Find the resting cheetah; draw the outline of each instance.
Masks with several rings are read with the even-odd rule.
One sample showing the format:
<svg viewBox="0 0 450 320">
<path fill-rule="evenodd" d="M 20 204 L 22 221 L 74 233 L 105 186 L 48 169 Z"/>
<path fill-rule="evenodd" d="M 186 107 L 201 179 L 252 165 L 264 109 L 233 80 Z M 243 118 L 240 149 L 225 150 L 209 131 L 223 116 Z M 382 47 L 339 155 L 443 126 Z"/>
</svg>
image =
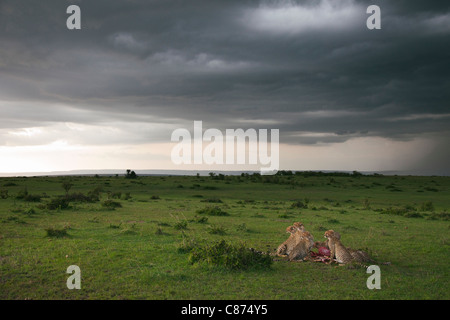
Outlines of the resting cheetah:
<svg viewBox="0 0 450 320">
<path fill-rule="evenodd" d="M 374 260 L 370 258 L 370 257 L 367 252 L 366 252 L 362 250 L 351 249 L 349 246 L 347 249 L 355 260 L 358 262 L 374 262 Z"/>
<path fill-rule="evenodd" d="M 277 249 L 274 255 L 284 257 L 288 255 L 288 254 L 292 249 L 292 248 L 295 244 L 295 238 L 294 234 L 297 230 L 297 228 L 293 226 L 290 226 L 286 228 L 286 232 L 290 234 L 289 238 L 280 245 Z"/>
<path fill-rule="evenodd" d="M 325 232 L 324 237 L 327 238 L 327 243 L 329 248 L 331 252 L 330 257 L 330 263 L 332 263 L 334 257 L 335 257 L 337 262 L 343 264 L 349 263 L 349 262 L 353 261 L 353 257 L 347 249 L 336 236 L 334 231 L 333 230 L 329 230 Z"/>
<path fill-rule="evenodd" d="M 330 265 L 333 261 L 333 258 L 336 258 L 336 261 L 340 264 L 346 264 L 354 262 L 358 264 L 367 268 L 368 267 L 361 262 L 369 261 L 364 259 L 370 259 L 365 252 L 351 249 L 347 249 L 336 236 L 334 230 L 329 230 L 325 232 L 324 237 L 328 239 L 328 244 L 331 252 L 330 257 Z"/>
<path fill-rule="evenodd" d="M 289 238 L 278 247 L 274 255 L 284 257 L 289 256 L 296 244 L 300 241 L 299 235 L 305 231 L 304 225 L 300 222 L 296 222 L 291 226 L 287 227 L 286 232 L 290 234 Z M 299 234 L 297 235 L 296 236 L 297 231 Z"/>
<path fill-rule="evenodd" d="M 312 235 L 307 231 L 301 232 L 298 229 L 297 231 L 294 235 L 298 241 L 291 251 L 288 255 L 290 261 L 301 261 L 306 257 L 308 256 L 310 251 L 314 244 L 314 240 Z"/>
</svg>

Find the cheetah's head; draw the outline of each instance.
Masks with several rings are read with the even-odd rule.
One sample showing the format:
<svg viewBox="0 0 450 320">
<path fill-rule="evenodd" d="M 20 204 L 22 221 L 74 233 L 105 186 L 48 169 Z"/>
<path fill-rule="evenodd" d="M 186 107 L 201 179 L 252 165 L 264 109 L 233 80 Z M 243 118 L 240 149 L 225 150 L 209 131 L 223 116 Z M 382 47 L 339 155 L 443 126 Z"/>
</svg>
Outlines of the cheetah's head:
<svg viewBox="0 0 450 320">
<path fill-rule="evenodd" d="M 302 233 L 302 237 L 309 240 L 313 239 L 313 237 L 310 232 L 306 231 Z"/>
<path fill-rule="evenodd" d="M 329 239 L 330 238 L 334 238 L 335 233 L 334 230 L 329 230 L 325 232 L 324 237 Z"/>
<path fill-rule="evenodd" d="M 286 228 L 286 232 L 289 233 L 293 234 L 294 233 L 297 231 L 296 227 L 292 226 L 290 226 Z"/>
</svg>

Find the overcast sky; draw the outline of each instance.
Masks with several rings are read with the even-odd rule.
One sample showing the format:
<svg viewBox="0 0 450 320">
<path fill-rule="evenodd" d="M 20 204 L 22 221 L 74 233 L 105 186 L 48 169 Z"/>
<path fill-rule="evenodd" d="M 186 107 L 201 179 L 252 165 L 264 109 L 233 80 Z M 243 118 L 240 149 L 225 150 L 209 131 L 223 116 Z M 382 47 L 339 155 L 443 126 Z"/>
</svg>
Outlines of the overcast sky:
<svg viewBox="0 0 450 320">
<path fill-rule="evenodd" d="M 22 172 L 85 169 L 211 169 L 207 166 L 175 166 L 170 159 L 172 131 L 177 128 L 193 129 L 193 120 L 203 120 L 203 128 L 280 129 L 280 169 L 305 170 L 402 170 L 432 174 L 450 174 L 450 4 L 449 0 L 435 1 L 407 0 L 384 1 L 322 0 L 298 1 L 140 0 L 64 1 L 0 0 L 0 172 Z M 381 7 L 381 30 L 368 30 L 366 8 L 373 3 Z M 66 9 L 71 3 L 81 7 L 81 30 L 68 30 Z"/>
</svg>

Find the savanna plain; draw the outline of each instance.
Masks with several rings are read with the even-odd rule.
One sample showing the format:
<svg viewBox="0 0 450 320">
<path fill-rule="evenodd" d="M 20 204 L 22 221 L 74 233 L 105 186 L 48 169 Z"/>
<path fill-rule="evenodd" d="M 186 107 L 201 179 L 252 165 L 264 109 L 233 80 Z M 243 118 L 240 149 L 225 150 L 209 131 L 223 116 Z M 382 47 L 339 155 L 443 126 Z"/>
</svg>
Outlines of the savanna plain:
<svg viewBox="0 0 450 320">
<path fill-rule="evenodd" d="M 149 299 L 153 300 L 168 299 L 283 299 L 288 300 L 311 299 L 449 299 L 449 240 L 450 177 L 430 176 L 390 176 L 381 174 L 302 172 L 281 171 L 272 177 L 257 174 L 225 175 L 212 173 L 206 176 L 134 176 L 129 172 L 113 176 L 52 176 L 0 178 L 0 299 Z M 333 265 L 310 261 L 298 262 L 271 256 L 277 246 L 288 238 L 285 227 L 301 221 L 316 241 L 324 241 L 324 232 L 330 229 L 338 231 L 345 246 L 367 251 L 380 267 L 382 288 L 369 290 L 366 283 L 369 275 L 364 268 Z M 66 268 L 75 264 L 81 269 L 81 289 L 68 290 Z"/>
</svg>

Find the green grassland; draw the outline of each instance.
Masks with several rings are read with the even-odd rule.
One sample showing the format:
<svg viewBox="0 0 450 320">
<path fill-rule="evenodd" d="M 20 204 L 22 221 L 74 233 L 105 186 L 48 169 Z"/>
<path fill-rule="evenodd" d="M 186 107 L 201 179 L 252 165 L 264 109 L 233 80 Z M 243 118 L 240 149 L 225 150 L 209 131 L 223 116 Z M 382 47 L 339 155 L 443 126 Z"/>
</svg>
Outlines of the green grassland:
<svg viewBox="0 0 450 320">
<path fill-rule="evenodd" d="M 379 175 L 301 173 L 283 172 L 275 176 L 244 175 L 240 176 L 143 176 L 133 179 L 117 176 L 26 177 L 0 178 L 0 299 L 309 299 L 449 299 L 449 237 L 450 177 L 383 176 Z M 292 262 L 276 258 L 269 267 L 257 265 L 239 269 L 200 261 L 193 263 L 191 250 L 224 240 L 228 243 L 254 248 L 260 251 L 271 252 L 288 237 L 284 229 L 295 221 L 301 221 L 317 240 L 322 241 L 324 232 L 329 229 L 340 231 L 344 245 L 367 250 L 381 267 L 381 290 L 369 290 L 365 284 L 369 275 L 364 268 L 351 268 L 314 262 Z M 81 290 L 68 290 L 66 268 L 75 264 L 81 268 Z"/>
</svg>

